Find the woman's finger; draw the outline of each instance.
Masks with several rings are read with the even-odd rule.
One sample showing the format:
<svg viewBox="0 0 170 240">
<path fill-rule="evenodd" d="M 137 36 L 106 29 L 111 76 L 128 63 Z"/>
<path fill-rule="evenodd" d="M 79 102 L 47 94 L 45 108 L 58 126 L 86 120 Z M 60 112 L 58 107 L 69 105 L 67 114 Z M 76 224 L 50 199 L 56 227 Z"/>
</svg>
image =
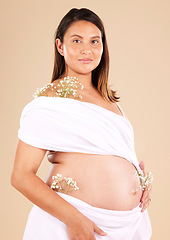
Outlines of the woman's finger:
<svg viewBox="0 0 170 240">
<path fill-rule="evenodd" d="M 149 192 L 144 199 L 142 203 L 143 203 L 143 205 L 147 203 L 151 198 L 151 193 Z"/>
<path fill-rule="evenodd" d="M 151 197 L 151 190 L 147 191 L 146 189 L 145 192 L 142 197 L 141 200 L 140 208 L 141 207 L 143 209 L 145 209 L 148 205 L 149 204 L 150 204 L 151 199 L 150 201 Z"/>
<path fill-rule="evenodd" d="M 147 189 L 144 190 L 140 201 L 142 203 L 138 206 L 141 207 L 142 209 L 146 207 L 146 205 L 148 202 L 148 200 L 150 204 L 151 195 L 152 187 L 151 185 L 149 190 Z"/>
<path fill-rule="evenodd" d="M 149 190 L 145 190 L 142 196 L 141 201 L 142 202 L 144 202 L 146 198 L 149 198 L 147 197 L 151 195 L 150 192 L 151 194 L 151 189 Z"/>
<path fill-rule="evenodd" d="M 144 202 L 147 197 L 147 196 L 151 196 L 152 189 L 152 185 L 151 184 L 146 188 L 144 189 L 143 194 L 141 198 L 141 202 Z"/>
<path fill-rule="evenodd" d="M 98 234 L 102 236 L 106 236 L 108 234 L 105 232 L 95 224 L 94 225 L 94 231 Z"/>
<path fill-rule="evenodd" d="M 145 166 L 144 161 L 141 161 L 139 164 L 140 167 L 144 174 L 145 174 Z"/>
<path fill-rule="evenodd" d="M 151 201 L 151 199 L 149 197 L 143 206 L 141 210 L 141 212 L 144 212 L 145 210 L 149 205 Z"/>
</svg>

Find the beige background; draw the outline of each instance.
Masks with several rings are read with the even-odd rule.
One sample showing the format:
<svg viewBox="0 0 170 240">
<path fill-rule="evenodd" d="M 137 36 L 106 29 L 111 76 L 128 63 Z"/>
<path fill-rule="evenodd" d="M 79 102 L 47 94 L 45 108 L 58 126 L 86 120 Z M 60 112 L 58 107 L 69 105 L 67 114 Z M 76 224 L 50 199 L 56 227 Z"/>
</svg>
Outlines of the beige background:
<svg viewBox="0 0 170 240">
<path fill-rule="evenodd" d="M 1 42 L 0 46 L 1 60 L 1 92 L 0 97 L 1 105 L 1 152 L 1 172 L 0 176 L 1 182 L 1 228 L 0 239 L 9 239 L 18 240 L 22 238 L 28 214 L 32 206 L 31 202 L 10 186 L 10 176 L 17 139 L 20 115 L 24 106 L 33 99 L 32 95 L 36 88 L 41 87 L 45 84 L 50 82 L 53 65 L 53 36 L 60 19 L 73 7 L 85 7 L 89 8 L 98 14 L 104 22 L 106 30 L 110 52 L 111 62 L 110 77 L 109 82 L 121 98 L 120 104 L 133 125 L 135 136 L 135 149 L 139 161 L 144 160 L 148 171 L 152 171 L 154 175 L 154 180 L 151 204 L 148 208 L 153 230 L 152 240 L 169 239 L 169 199 L 170 195 L 169 190 L 170 150 L 169 144 L 170 122 L 169 102 L 170 78 L 170 17 L 169 13 L 170 5 L 169 0 L 145 0 L 141 1 L 135 0 L 122 1 L 118 0 L 107 1 L 91 0 L 48 1 L 42 0 L 14 0 L 1 1 L 0 11 L 1 25 Z M 49 164 L 45 159 L 39 173 L 43 179 L 46 175 Z"/>
</svg>

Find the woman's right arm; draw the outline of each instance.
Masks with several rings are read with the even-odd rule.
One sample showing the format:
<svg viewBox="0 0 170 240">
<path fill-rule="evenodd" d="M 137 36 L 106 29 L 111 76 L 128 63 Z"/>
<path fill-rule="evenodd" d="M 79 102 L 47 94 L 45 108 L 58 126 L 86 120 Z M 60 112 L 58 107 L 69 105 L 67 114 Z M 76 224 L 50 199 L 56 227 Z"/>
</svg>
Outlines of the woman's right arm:
<svg viewBox="0 0 170 240">
<path fill-rule="evenodd" d="M 91 240 L 95 239 L 94 231 L 100 235 L 107 235 L 97 226 L 89 219 L 81 213 L 74 207 L 57 194 L 43 181 L 39 178 L 36 174 L 44 157 L 46 153 L 46 150 L 34 147 L 29 145 L 25 143 L 19 139 L 17 145 L 13 167 L 11 177 L 11 184 L 26 197 L 32 202 L 41 208 L 45 211 L 57 218 L 66 224 L 68 232 L 70 239 L 77 239 Z"/>
</svg>

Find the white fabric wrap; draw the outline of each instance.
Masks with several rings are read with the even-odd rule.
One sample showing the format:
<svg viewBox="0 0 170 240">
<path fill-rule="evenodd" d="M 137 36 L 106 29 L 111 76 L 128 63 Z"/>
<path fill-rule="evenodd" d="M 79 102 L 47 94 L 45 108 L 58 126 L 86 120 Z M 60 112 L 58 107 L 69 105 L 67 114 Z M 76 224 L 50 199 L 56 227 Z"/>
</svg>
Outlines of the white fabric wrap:
<svg viewBox="0 0 170 240">
<path fill-rule="evenodd" d="M 131 124 L 127 117 L 122 116 L 97 105 L 90 103 L 68 98 L 54 97 L 48 97 L 42 96 L 34 99 L 25 106 L 22 112 L 20 120 L 20 127 L 18 131 L 18 138 L 24 142 L 32 146 L 48 150 L 70 152 L 77 152 L 93 154 L 112 155 L 123 157 L 135 165 L 139 172 L 141 172 L 134 148 L 134 132 Z"/>
<path fill-rule="evenodd" d="M 128 119 L 94 104 L 73 99 L 56 97 L 48 97 L 42 96 L 33 100 L 25 106 L 22 112 L 20 122 L 20 127 L 18 133 L 18 137 L 24 142 L 32 146 L 48 150 L 70 152 L 79 152 L 92 154 L 113 155 L 122 157 L 133 163 L 140 173 L 139 165 L 134 148 L 134 135 L 132 126 Z M 152 232 L 149 217 L 146 209 L 143 214 L 139 205 L 131 211 L 117 211 L 95 208 L 80 200 L 64 194 L 57 193 L 62 197 L 97 224 L 101 228 L 109 234 L 106 236 L 100 236 L 95 233 L 96 239 L 110 240 L 114 239 L 121 240 L 149 240 Z M 30 213 L 24 235 L 23 240 L 52 240 L 56 239 L 61 240 L 69 240 L 66 225 L 59 220 L 38 207 L 35 204 Z"/>
<path fill-rule="evenodd" d="M 148 214 L 147 209 L 142 213 L 139 205 L 133 209 L 128 211 L 121 211 L 111 210 L 94 207 L 81 200 L 68 195 L 63 193 L 58 192 L 57 194 L 59 195 L 76 208 L 84 215 L 93 221 L 100 228 L 108 234 L 105 236 L 101 236 L 94 232 L 96 240 L 149 240 L 152 234 L 152 230 Z M 23 238 L 23 240 L 69 240 L 69 238 L 67 230 L 67 226 L 61 221 L 40 208 L 38 206 L 34 205 L 29 215 L 26 227 Z"/>
</svg>

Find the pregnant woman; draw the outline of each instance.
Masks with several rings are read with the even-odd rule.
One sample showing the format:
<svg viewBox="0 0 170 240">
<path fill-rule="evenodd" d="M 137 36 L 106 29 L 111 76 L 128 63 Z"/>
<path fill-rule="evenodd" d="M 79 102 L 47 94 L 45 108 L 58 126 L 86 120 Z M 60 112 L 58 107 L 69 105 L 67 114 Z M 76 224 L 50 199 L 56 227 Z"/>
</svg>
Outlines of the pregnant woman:
<svg viewBox="0 0 170 240">
<path fill-rule="evenodd" d="M 55 38 L 55 53 L 53 74 L 51 82 L 34 92 L 34 99 L 24 107 L 20 121 L 20 128 L 18 132 L 18 140 L 13 168 L 11 176 L 11 184 L 31 201 L 34 205 L 30 213 L 24 234 L 23 240 L 100 240 L 149 240 L 151 236 L 151 226 L 147 210 L 150 201 L 152 177 L 151 173 L 145 173 L 144 164 L 139 165 L 134 148 L 134 135 L 132 125 L 123 111 L 118 104 L 119 98 L 116 94 L 108 85 L 109 61 L 109 55 L 104 27 L 100 18 L 92 11 L 84 8 L 80 9 L 73 8 L 62 19 L 56 31 Z M 45 181 L 41 180 L 36 174 L 46 153 L 51 164 L 48 174 Z"/>
</svg>

